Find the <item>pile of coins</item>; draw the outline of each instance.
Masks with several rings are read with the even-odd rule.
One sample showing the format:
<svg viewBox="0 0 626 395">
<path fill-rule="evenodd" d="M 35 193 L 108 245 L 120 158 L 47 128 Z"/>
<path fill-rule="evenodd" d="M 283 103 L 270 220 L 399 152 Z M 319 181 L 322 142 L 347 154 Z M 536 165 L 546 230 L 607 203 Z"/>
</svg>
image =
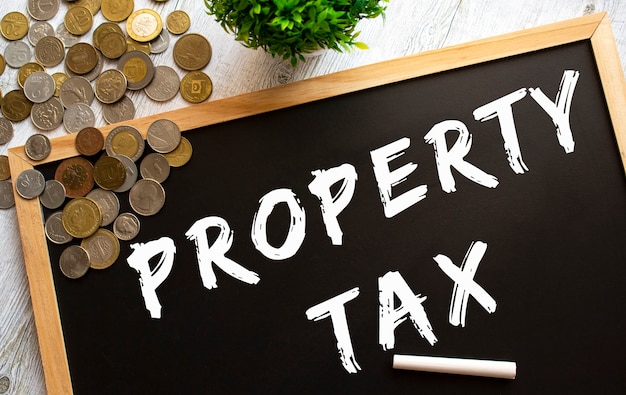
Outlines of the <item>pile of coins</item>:
<svg viewBox="0 0 626 395">
<path fill-rule="evenodd" d="M 133 127 L 124 125 L 114 128 L 105 139 L 99 129 L 92 127 L 85 128 L 78 132 L 75 141 L 75 148 L 82 155 L 62 160 L 55 169 L 54 179 L 46 180 L 44 175 L 37 169 L 27 169 L 16 178 L 16 192 L 25 199 L 38 198 L 42 206 L 54 212 L 45 219 L 45 235 L 54 244 L 67 244 L 79 238 L 80 244 L 69 245 L 62 253 L 59 262 L 61 272 L 68 278 L 75 279 L 83 276 L 89 268 L 101 270 L 110 267 L 118 258 L 120 251 L 120 241 L 130 241 L 139 233 L 140 221 L 136 214 L 146 217 L 157 214 L 165 204 L 165 190 L 161 184 L 169 177 L 171 167 L 181 167 L 191 159 L 192 149 L 190 142 L 183 136 L 175 123 L 166 119 L 159 119 L 149 126 L 146 139 Z M 134 212 L 120 213 L 120 202 L 117 194 L 127 192 L 130 206 Z M 146 154 L 145 145 L 146 141 L 153 152 Z M 0 172 L 4 168 L 0 157 Z"/>
<path fill-rule="evenodd" d="M 18 69 L 18 88 L 7 93 L 0 100 L 1 111 L 4 118 L 0 118 L 0 144 L 6 144 L 14 134 L 11 122 L 19 122 L 29 117 L 35 127 L 42 131 L 54 130 L 62 124 L 69 133 L 75 133 L 87 127 L 94 127 L 96 123 L 94 112 L 91 107 L 95 101 L 101 105 L 104 121 L 110 124 L 135 118 L 135 105 L 125 92 L 143 90 L 150 99 L 159 102 L 171 100 L 179 93 L 188 102 L 197 103 L 207 100 L 212 92 L 212 81 L 201 69 L 208 65 L 212 55 L 211 45 L 203 35 L 187 32 L 191 24 L 190 16 L 181 10 L 172 11 L 167 17 L 164 25 L 160 15 L 152 9 L 133 10 L 134 1 L 100 0 L 87 0 L 67 1 L 68 7 L 63 22 L 55 29 L 46 21 L 54 17 L 59 10 L 60 0 L 28 0 L 28 13 L 34 21 L 31 25 L 27 16 L 19 12 L 7 13 L 0 21 L 0 33 L 9 43 L 0 59 L 0 75 L 6 66 Z M 179 36 L 173 48 L 173 60 L 185 73 L 182 79 L 171 66 L 153 64 L 150 55 L 164 52 L 170 45 L 170 34 Z M 107 21 L 94 28 L 94 17 L 99 11 Z M 63 64 L 65 71 L 49 74 L 46 69 Z M 87 32 L 92 32 L 92 43 L 80 41 Z M 114 62 L 116 66 L 105 70 L 105 64 Z M 23 40 L 27 35 L 30 45 Z"/>
</svg>

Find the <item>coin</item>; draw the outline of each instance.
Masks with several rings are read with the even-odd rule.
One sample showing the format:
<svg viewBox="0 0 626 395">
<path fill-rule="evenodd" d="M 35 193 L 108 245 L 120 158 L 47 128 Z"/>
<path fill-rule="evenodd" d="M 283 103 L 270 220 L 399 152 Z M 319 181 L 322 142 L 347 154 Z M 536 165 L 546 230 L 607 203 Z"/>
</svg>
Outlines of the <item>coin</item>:
<svg viewBox="0 0 626 395">
<path fill-rule="evenodd" d="M 0 181 L 3 181 L 8 179 L 11 177 L 8 156 L 4 155 L 0 155 Z"/>
<path fill-rule="evenodd" d="M 112 31 L 103 36 L 102 41 L 100 45 L 100 49 L 105 57 L 109 59 L 117 59 L 127 52 L 128 46 L 126 39 L 123 33 Z"/>
<path fill-rule="evenodd" d="M 135 108 L 134 104 L 130 98 L 124 95 L 121 99 L 114 103 L 110 104 L 102 104 L 102 113 L 103 117 L 107 123 L 112 124 L 122 122 L 128 120 L 133 119 L 135 115 Z"/>
<path fill-rule="evenodd" d="M 31 58 L 31 50 L 28 44 L 22 41 L 12 41 L 6 46 L 4 55 L 5 57 L 6 64 L 13 68 L 19 68 L 29 62 Z"/>
<path fill-rule="evenodd" d="M 87 127 L 95 127 L 95 115 L 92 109 L 88 105 L 81 103 L 77 103 L 69 106 L 65 111 L 63 117 L 63 124 L 66 130 L 70 133 L 76 133 Z"/>
<path fill-rule="evenodd" d="M 59 0 L 28 0 L 27 6 L 27 10 L 29 14 L 33 19 L 38 20 L 49 20 L 53 18 L 57 13 L 59 8 Z"/>
<path fill-rule="evenodd" d="M 88 252 L 90 260 L 90 268 L 100 270 L 110 267 L 118 259 L 120 252 L 120 246 L 119 241 L 113 233 L 107 229 L 101 228 L 96 231 L 93 235 L 81 241 L 81 246 Z"/>
<path fill-rule="evenodd" d="M 142 43 L 135 40 L 130 37 L 126 37 L 127 47 L 127 52 L 135 51 L 139 51 L 145 53 L 146 55 L 150 55 L 151 53 L 151 46 L 150 42 L 148 42 Z"/>
<path fill-rule="evenodd" d="M 174 60 L 176 64 L 185 70 L 190 71 L 203 69 L 209 62 L 212 54 L 211 45 L 205 37 L 196 33 L 192 33 L 181 36 L 174 45 Z"/>
<path fill-rule="evenodd" d="M 127 81 L 125 75 L 120 71 L 116 69 L 110 69 L 103 72 L 95 81 L 95 94 L 97 99 L 101 102 L 107 104 L 115 103 L 123 97 L 127 86 Z"/>
<path fill-rule="evenodd" d="M 185 33 L 190 27 L 191 21 L 189 15 L 185 11 L 181 10 L 175 10 L 168 15 L 166 19 L 166 24 L 167 30 L 174 34 L 179 35 Z"/>
<path fill-rule="evenodd" d="M 85 275 L 90 266 L 90 259 L 89 254 L 83 247 L 76 245 L 71 245 L 62 252 L 59 261 L 59 266 L 62 273 L 69 279 L 77 279 Z"/>
<path fill-rule="evenodd" d="M 125 182 L 126 170 L 122 162 L 117 158 L 110 156 L 103 156 L 97 160 L 94 166 L 94 179 L 97 185 L 106 190 L 111 190 L 119 188 Z"/>
<path fill-rule="evenodd" d="M 128 18 L 131 14 L 134 8 L 134 0 L 102 0 L 101 7 L 101 12 L 104 17 L 108 20 L 112 22 L 119 22 L 123 21 Z"/>
<path fill-rule="evenodd" d="M 73 240 L 73 237 L 67 233 L 62 224 L 62 211 L 57 211 L 50 215 L 46 221 L 44 226 L 45 232 L 47 239 L 56 244 L 64 244 L 68 243 Z"/>
<path fill-rule="evenodd" d="M 46 67 L 52 67 L 61 63 L 65 56 L 65 48 L 63 42 L 56 36 L 42 37 L 36 44 L 34 52 L 36 60 Z"/>
<path fill-rule="evenodd" d="M 191 159 L 192 153 L 192 146 L 188 139 L 184 137 L 181 137 L 181 141 L 177 148 L 173 151 L 164 155 L 171 167 L 180 167 L 184 165 Z"/>
<path fill-rule="evenodd" d="M 169 34 L 166 30 L 162 29 L 160 34 L 154 39 L 150 43 L 150 50 L 152 54 L 156 54 L 164 52 L 168 48 L 170 43 L 170 39 Z"/>
<path fill-rule="evenodd" d="M 79 0 L 75 1 L 71 1 L 73 2 L 68 6 L 71 8 L 77 6 L 82 6 L 86 8 L 90 11 L 91 15 L 95 16 L 100 10 L 101 6 L 101 0 Z"/>
<path fill-rule="evenodd" d="M 171 67 L 163 65 L 155 66 L 155 75 L 149 85 L 144 88 L 144 91 L 149 98 L 157 102 L 161 102 L 169 100 L 175 97 L 179 90 L 180 84 L 180 79 L 176 71 Z"/>
<path fill-rule="evenodd" d="M 116 23 L 110 22 L 104 22 L 97 27 L 94 31 L 92 37 L 93 44 L 95 48 L 101 50 L 101 45 L 105 36 L 109 33 L 114 32 L 120 34 L 124 38 L 124 33 L 120 26 Z"/>
<path fill-rule="evenodd" d="M 12 139 L 13 135 L 13 125 L 8 119 L 0 117 L 0 145 L 6 144 Z"/>
<path fill-rule="evenodd" d="M 42 194 L 45 188 L 45 179 L 42 173 L 35 169 L 28 169 L 21 172 L 18 176 L 16 180 L 16 190 L 19 195 L 25 199 L 33 199 L 37 197 Z"/>
<path fill-rule="evenodd" d="M 135 212 L 143 216 L 149 216 L 154 215 L 160 211 L 165 202 L 165 192 L 161 184 L 154 180 L 150 179 L 141 179 L 132 187 L 129 193 L 129 201 L 132 208 Z"/>
<path fill-rule="evenodd" d="M 117 68 L 123 72 L 127 79 L 127 87 L 131 90 L 138 90 L 143 88 L 149 84 L 154 76 L 155 71 L 152 61 L 148 55 L 140 51 L 130 51 L 123 55 L 118 62 Z"/>
<path fill-rule="evenodd" d="M 63 160 L 56 169 L 54 178 L 62 183 L 65 188 L 67 197 L 74 198 L 85 196 L 93 187 L 94 183 L 93 172 L 93 165 L 87 160 L 81 157 L 76 157 Z"/>
<path fill-rule="evenodd" d="M 26 79 L 32 74 L 39 71 L 45 71 L 45 68 L 41 64 L 34 62 L 28 62 L 19 68 L 18 73 L 18 84 L 23 90 Z"/>
<path fill-rule="evenodd" d="M 110 225 L 117 217 L 119 213 L 120 207 L 119 199 L 114 192 L 105 190 L 100 188 L 97 188 L 88 193 L 86 197 L 94 200 L 101 210 L 102 216 L 102 221 L 101 226 L 104 227 Z"/>
<path fill-rule="evenodd" d="M 63 84 L 69 77 L 68 75 L 62 72 L 59 72 L 52 74 L 52 76 L 55 81 L 55 91 L 54 96 L 59 98 L 61 87 Z"/>
<path fill-rule="evenodd" d="M 169 119 L 160 119 L 155 121 L 148 127 L 147 136 L 147 143 L 152 149 L 158 153 L 167 153 L 172 151 L 180 144 L 181 133 L 177 124 Z"/>
<path fill-rule="evenodd" d="M 59 98 L 53 97 L 46 101 L 47 102 L 33 104 L 30 117 L 33 124 L 34 125 L 41 130 L 48 131 L 55 129 L 60 126 L 63 120 L 64 110 Z"/>
<path fill-rule="evenodd" d="M 132 13 L 128 18 L 126 24 L 126 29 L 129 36 L 133 39 L 139 42 L 148 42 L 156 38 L 160 33 L 162 29 L 162 21 L 160 15 L 152 9 L 141 9 Z"/>
<path fill-rule="evenodd" d="M 147 178 L 152 179 L 162 184 L 168 177 L 170 173 L 170 166 L 168 161 L 162 154 L 158 153 L 152 153 L 145 156 L 142 160 L 140 166 L 140 172 L 143 178 Z"/>
<path fill-rule="evenodd" d="M 99 76 L 103 69 L 104 65 L 103 56 L 101 56 L 99 51 L 96 50 L 96 59 L 97 57 L 96 66 L 92 70 L 84 74 L 78 74 L 66 68 L 66 71 L 70 77 L 77 76 L 81 76 L 89 81 L 93 81 L 97 76 Z"/>
<path fill-rule="evenodd" d="M 5 57 L 0 54 L 0 74 L 1 76 L 4 72 L 6 67 L 6 63 L 4 58 Z"/>
<path fill-rule="evenodd" d="M 121 193 L 130 190 L 135 183 L 138 177 L 138 172 L 136 164 L 128 157 L 124 155 L 114 155 L 113 157 L 117 158 L 122 162 L 124 166 L 126 171 L 126 175 L 124 183 L 113 192 Z"/>
<path fill-rule="evenodd" d="M 52 98 L 55 90 L 55 82 L 51 75 L 43 71 L 39 71 L 29 75 L 24 84 L 24 93 L 29 100 L 34 103 L 42 103 Z"/>
<path fill-rule="evenodd" d="M 66 28 L 71 34 L 78 35 L 82 35 L 86 33 L 90 30 L 93 25 L 93 16 L 89 9 L 83 6 L 73 6 L 66 12 L 64 20 L 64 24 Z"/>
<path fill-rule="evenodd" d="M 130 213 L 121 213 L 115 220 L 113 224 L 113 232 L 120 240 L 127 241 L 131 240 L 137 236 L 139 232 L 140 228 L 140 223 L 138 218 L 134 214 Z"/>
<path fill-rule="evenodd" d="M 62 23 L 56 27 L 56 36 L 63 42 L 65 47 L 70 47 L 79 42 L 80 36 L 72 34 L 66 28 L 64 23 Z"/>
<path fill-rule="evenodd" d="M 72 236 L 78 238 L 85 238 L 94 234 L 100 226 L 102 221 L 102 215 L 99 206 L 91 199 L 84 197 L 79 197 L 71 200 L 67 203 L 62 212 L 62 223 L 65 230 Z"/>
<path fill-rule="evenodd" d="M 51 146 L 50 141 L 47 136 L 39 133 L 30 136 L 26 141 L 24 147 L 25 153 L 31 160 L 38 161 L 42 160 L 48 157 L 51 151 Z"/>
<path fill-rule="evenodd" d="M 26 119 L 29 115 L 33 104 L 27 99 L 22 90 L 14 90 L 7 93 L 1 100 L 1 111 L 5 118 L 14 122 L 18 122 Z"/>
<path fill-rule="evenodd" d="M 67 52 L 65 63 L 68 70 L 80 75 L 85 74 L 93 70 L 96 66 L 98 62 L 98 55 L 95 48 L 90 44 L 82 42 L 78 42 L 70 47 Z"/>
<path fill-rule="evenodd" d="M 191 103 L 200 103 L 208 99 L 211 95 L 213 86 L 210 77 L 201 71 L 191 71 L 182 78 L 180 85 L 181 96 L 187 101 Z"/>
<path fill-rule="evenodd" d="M 28 32 L 29 25 L 27 17 L 23 14 L 19 12 L 8 12 L 0 21 L 0 34 L 8 40 L 19 40 L 25 36 Z"/>
<path fill-rule="evenodd" d="M 80 154 L 87 156 L 92 156 L 97 154 L 103 150 L 104 146 L 104 138 L 102 132 L 98 129 L 94 127 L 86 127 L 79 131 L 75 139 L 75 147 Z"/>
<path fill-rule="evenodd" d="M 145 142 L 138 130 L 130 126 L 123 125 L 115 128 L 110 132 L 105 141 L 105 150 L 109 156 L 113 156 L 119 154 L 127 156 L 134 161 L 137 161 L 143 153 L 145 148 Z"/>
<path fill-rule="evenodd" d="M 9 180 L 2 180 L 0 183 L 0 209 L 7 209 L 13 207 L 15 203 L 14 198 L 12 182 Z"/>
<path fill-rule="evenodd" d="M 28 39 L 31 44 L 35 46 L 41 38 L 49 36 L 55 36 L 54 28 L 48 22 L 42 21 L 38 21 L 33 23 L 30 27 L 28 31 Z"/>
<path fill-rule="evenodd" d="M 40 197 L 40 203 L 45 207 L 49 209 L 55 209 L 60 207 L 64 203 L 65 199 L 65 188 L 62 183 L 56 180 L 52 179 L 45 182 L 45 187 L 43 192 Z"/>
</svg>

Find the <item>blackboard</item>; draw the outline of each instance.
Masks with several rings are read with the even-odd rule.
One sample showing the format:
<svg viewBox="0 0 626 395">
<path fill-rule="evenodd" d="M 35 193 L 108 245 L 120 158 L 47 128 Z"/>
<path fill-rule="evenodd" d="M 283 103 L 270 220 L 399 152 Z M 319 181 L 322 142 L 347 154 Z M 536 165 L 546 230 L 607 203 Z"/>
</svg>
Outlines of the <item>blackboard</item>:
<svg viewBox="0 0 626 395">
<path fill-rule="evenodd" d="M 603 81 L 606 64 L 599 61 L 598 48 L 592 36 L 517 54 L 502 56 L 411 78 L 404 78 L 309 101 L 258 111 L 220 123 L 209 121 L 184 132 L 194 148 L 191 162 L 174 170 L 165 182 L 166 204 L 158 215 L 141 218 L 141 232 L 135 240 L 122 243 L 120 258 L 111 268 L 72 281 L 62 276 L 57 263 L 64 246 L 46 244 L 54 295 L 72 389 L 75 394 L 198 393 L 558 393 L 623 392 L 626 388 L 623 358 L 626 321 L 620 309 L 626 302 L 623 280 L 626 276 L 626 184 L 617 136 L 622 133 Z M 517 379 L 509 380 L 393 370 L 390 363 L 395 353 L 517 361 Z M 177 248 L 171 271 L 155 292 L 162 309 L 149 310 L 141 291 L 139 273 L 126 261 L 140 246 L 167 237 Z M 211 263 L 217 286 L 203 283 L 195 240 L 201 220 L 214 221 L 207 242 L 232 244 L 224 256 L 245 270 L 245 280 L 226 273 L 223 264 Z M 473 290 L 460 314 L 452 314 L 453 289 L 461 280 L 442 270 L 445 259 L 461 272 L 465 261 L 479 260 L 471 278 L 493 301 L 478 303 Z M 541 93 L 567 117 L 558 122 L 539 104 Z M 36 167 L 52 179 L 56 160 Z M 346 348 L 345 331 L 335 336 L 344 316 L 347 323 L 350 348 Z M 623 76 L 618 64 L 617 88 L 623 97 Z M 124 211 L 130 211 L 127 194 L 119 194 Z M 347 71 L 332 78 L 349 80 L 355 72 Z M 590 24 L 589 17 L 560 27 Z M 420 67 L 419 57 L 402 67 Z M 268 98 L 288 86 L 262 93 Z M 452 159 L 451 183 L 445 162 Z M 607 20 L 596 16 L 594 22 L 606 27 Z M 39 336 L 48 331 L 38 322 Z"/>
</svg>

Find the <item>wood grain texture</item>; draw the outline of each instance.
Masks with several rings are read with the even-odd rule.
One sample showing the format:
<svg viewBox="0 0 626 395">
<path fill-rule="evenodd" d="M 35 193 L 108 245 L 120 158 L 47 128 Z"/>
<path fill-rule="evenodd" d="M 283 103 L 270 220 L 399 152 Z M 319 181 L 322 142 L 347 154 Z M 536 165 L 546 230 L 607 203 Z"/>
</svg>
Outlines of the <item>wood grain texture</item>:
<svg viewBox="0 0 626 395">
<path fill-rule="evenodd" d="M 551 2 L 528 0 L 511 3 L 494 0 L 476 0 L 471 2 L 444 0 L 434 3 L 421 0 L 403 1 L 391 0 L 385 20 L 364 21 L 361 25 L 362 38 L 372 49 L 344 54 L 329 52 L 311 59 L 295 68 L 260 51 L 252 51 L 241 46 L 204 12 L 204 3 L 200 0 L 171 0 L 161 3 L 148 0 L 135 0 L 135 8 L 153 8 L 165 16 L 174 9 L 184 9 L 193 17 L 190 32 L 201 33 L 208 37 L 213 47 L 213 58 L 204 71 L 213 79 L 214 89 L 210 102 L 229 97 L 405 56 L 577 17 L 590 12 L 608 11 L 617 44 L 617 49 L 623 65 L 626 58 L 626 3 L 620 0 L 596 1 L 555 0 Z M 0 375 L 8 375 L 12 383 L 10 394 L 42 394 L 46 392 L 24 260 L 15 210 L 0 210 L 0 239 L 2 243 L 0 265 Z M 180 96 L 166 103 L 154 103 L 141 91 L 129 93 L 137 108 L 137 117 L 144 117 L 188 106 Z M 28 119 L 15 124 L 15 136 L 9 144 L 0 146 L 0 154 L 7 154 L 9 148 L 23 145 L 27 138 L 37 132 Z M 4 93 L 17 88 L 16 70 L 8 68 L 0 77 L 0 89 Z M 173 66 L 182 77 L 183 71 L 175 66 L 172 57 L 172 47 L 176 37 L 172 36 L 172 45 L 165 53 L 152 56 L 155 63 Z M 15 2 L 0 2 L 0 15 L 17 10 L 26 14 L 26 0 Z M 222 104 L 208 104 L 188 109 L 189 120 L 200 115 L 207 116 L 202 109 L 210 107 L 219 118 Z M 50 22 L 55 27 L 60 23 L 67 6 L 63 1 L 58 15 Z M 245 112 L 251 107 L 262 107 L 264 103 L 252 102 L 240 103 L 239 111 Z M 98 125 L 104 125 L 101 107 L 96 103 L 94 108 Z M 50 137 L 65 136 L 66 132 L 61 127 L 45 134 Z M 8 42 L 0 38 L 0 53 L 4 52 Z M 308 89 L 315 90 L 324 88 L 308 82 Z M 115 62 L 107 62 L 104 69 L 115 67 Z M 54 72 L 63 70 L 61 65 L 48 70 Z M 104 19 L 99 13 L 95 18 L 97 24 Z M 355 82 L 341 80 L 333 81 L 338 84 Z M 613 111 L 624 111 L 623 103 Z M 608 75 L 615 75 L 616 70 L 607 70 Z M 30 287 L 38 287 L 35 281 L 31 281 Z M 91 41 L 90 32 L 83 40 Z M 602 40 L 594 45 L 607 45 Z M 182 128 L 190 128 L 193 124 L 185 124 Z M 390 75 L 397 70 L 387 70 Z M 624 154 L 623 140 L 620 148 Z"/>
</svg>

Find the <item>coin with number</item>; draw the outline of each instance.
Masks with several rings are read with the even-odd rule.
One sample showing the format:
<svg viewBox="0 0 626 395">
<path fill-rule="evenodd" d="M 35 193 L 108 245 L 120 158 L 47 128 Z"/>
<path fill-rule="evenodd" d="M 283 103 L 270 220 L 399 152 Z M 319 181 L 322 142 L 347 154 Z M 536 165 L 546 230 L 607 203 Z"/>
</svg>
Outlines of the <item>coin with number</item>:
<svg viewBox="0 0 626 395">
<path fill-rule="evenodd" d="M 97 185 L 106 190 L 113 190 L 122 186 L 125 180 L 126 170 L 122 162 L 118 159 L 112 156 L 103 156 L 97 160 L 94 166 L 94 179 Z"/>
<path fill-rule="evenodd" d="M 29 100 L 34 103 L 42 103 L 53 97 L 55 89 L 55 81 L 51 75 L 43 71 L 37 71 L 28 76 L 24 84 L 24 93 Z"/>
<path fill-rule="evenodd" d="M 85 238 L 91 236 L 100 228 L 102 220 L 102 215 L 99 206 L 91 199 L 84 197 L 80 197 L 71 200 L 67 203 L 62 212 L 62 223 L 65 230 L 72 236 L 78 238 Z"/>
<path fill-rule="evenodd" d="M 90 258 L 88 252 L 83 247 L 76 245 L 71 245 L 63 251 L 60 257 L 59 264 L 61 272 L 67 277 L 71 279 L 77 279 L 85 275 L 90 266 Z"/>
<path fill-rule="evenodd" d="M 56 169 L 54 178 L 62 183 L 66 190 L 66 196 L 72 198 L 85 196 L 93 187 L 94 183 L 93 170 L 93 165 L 87 160 L 81 157 L 76 157 L 63 160 Z"/>
<path fill-rule="evenodd" d="M 56 244 L 64 244 L 68 243 L 73 240 L 73 237 L 67 233 L 63 227 L 62 222 L 62 211 L 57 211 L 49 216 L 45 223 L 44 227 L 46 236 L 50 241 Z"/>
<path fill-rule="evenodd" d="M 66 28 L 71 34 L 78 35 L 82 35 L 86 33 L 90 30 L 93 25 L 93 16 L 90 10 L 83 6 L 72 6 L 66 13 L 64 20 L 64 24 Z"/>
<path fill-rule="evenodd" d="M 134 8 L 134 0 L 102 0 L 101 7 L 101 12 L 104 17 L 108 20 L 112 22 L 119 22 L 123 21 L 128 18 L 131 14 Z"/>
<path fill-rule="evenodd" d="M 59 0 L 28 0 L 27 6 L 27 10 L 29 14 L 33 19 L 38 20 L 49 20 L 53 18 L 57 13 L 59 9 Z"/>
<path fill-rule="evenodd" d="M 121 213 L 115 220 L 113 224 L 113 232 L 120 240 L 127 241 L 131 240 L 137 236 L 139 232 L 140 228 L 140 223 L 138 218 L 134 214 L 130 213 Z"/>
<path fill-rule="evenodd" d="M 21 67 L 31 60 L 31 50 L 29 45 L 22 41 L 12 41 L 6 46 L 4 54 L 5 58 L 6 64 L 13 68 L 19 68 Z"/>
<path fill-rule="evenodd" d="M 27 169 L 19 174 L 15 182 L 15 187 L 18 194 L 25 199 L 33 199 L 42 194 L 45 188 L 45 178 L 41 172 L 35 169 Z"/>
<path fill-rule="evenodd" d="M 51 151 L 51 144 L 49 138 L 42 134 L 38 133 L 30 136 L 27 140 L 24 147 L 25 153 L 29 158 L 35 161 L 40 161 L 48 157 Z"/>
<path fill-rule="evenodd" d="M 0 21 L 0 31 L 3 37 L 9 40 L 19 40 L 24 37 L 28 34 L 29 25 L 27 17 L 23 14 L 19 12 L 8 12 Z"/>
<path fill-rule="evenodd" d="M 81 241 L 81 246 L 88 252 L 90 259 L 90 268 L 100 270 L 110 267 L 117 259 L 120 253 L 120 246 L 119 241 L 115 235 L 110 231 L 101 227 L 91 236 Z"/>
<path fill-rule="evenodd" d="M 1 111 L 5 118 L 11 121 L 18 122 L 24 120 L 30 115 L 31 109 L 33 104 L 27 98 L 22 90 L 14 90 L 7 93 L 1 100 Z"/>
<path fill-rule="evenodd" d="M 165 192 L 161 184 L 154 180 L 150 179 L 141 179 L 132 187 L 129 193 L 129 201 L 132 208 L 135 212 L 143 216 L 149 216 L 154 215 L 159 212 L 164 205 L 165 201 Z"/>
</svg>

